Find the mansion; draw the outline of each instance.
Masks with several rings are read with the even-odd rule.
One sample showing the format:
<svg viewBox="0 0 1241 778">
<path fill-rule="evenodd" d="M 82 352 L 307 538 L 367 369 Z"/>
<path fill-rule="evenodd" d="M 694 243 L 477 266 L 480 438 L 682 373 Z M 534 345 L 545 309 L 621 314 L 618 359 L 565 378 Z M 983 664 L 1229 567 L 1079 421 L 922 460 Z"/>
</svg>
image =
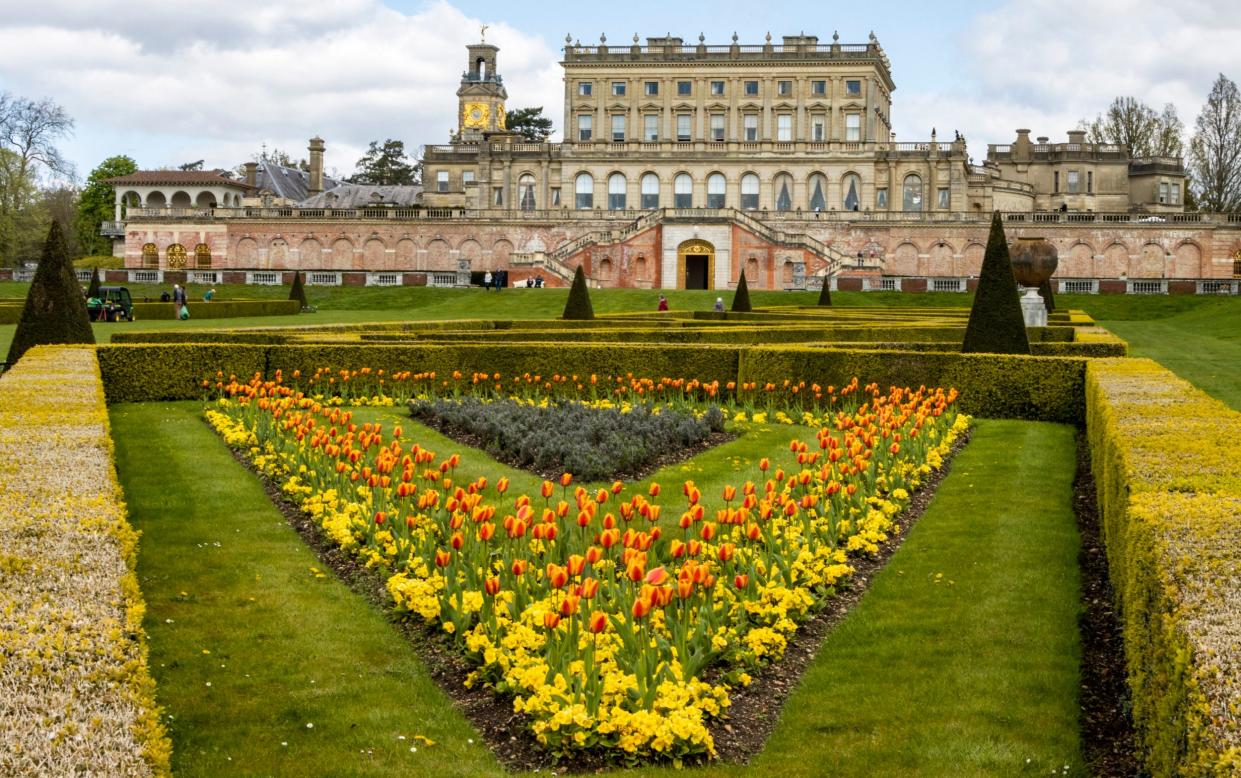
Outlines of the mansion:
<svg viewBox="0 0 1241 778">
<path fill-rule="evenodd" d="M 467 284 L 472 274 L 504 268 L 512 282 L 540 274 L 550 285 L 565 283 L 579 264 L 597 287 L 730 289 L 744 272 L 755 289 L 815 288 L 829 275 L 837 288 L 966 289 L 979 272 L 991 211 L 1002 211 L 1011 237 L 1046 237 L 1059 247 L 1061 288 L 1083 291 L 1140 291 L 1236 289 L 1234 261 L 1241 260 L 1241 216 L 1184 213 L 1185 172 L 1178 158 L 1132 158 L 1125 146 L 1088 143 L 1080 130 L 1058 143 L 1020 128 L 1010 144 L 990 145 L 981 164 L 972 161 L 963 135 L 932 129 L 928 140 L 898 142 L 891 128 L 893 80 L 889 59 L 873 33 L 865 44 L 844 44 L 803 34 L 754 45 L 707 45 L 665 35 L 623 45 L 564 43 L 563 142 L 532 142 L 506 128 L 507 94 L 494 44 L 470 44 L 459 88 L 457 125 L 447 144 L 425 147 L 422 187 L 374 187 L 336 181 L 324 175 L 325 141 L 313 138 L 306 172 L 264 162 L 247 164 L 244 181 L 219 172 L 144 171 L 115 179 L 116 215 L 105 227 L 132 271 L 261 283 L 300 268 L 316 283 Z"/>
</svg>

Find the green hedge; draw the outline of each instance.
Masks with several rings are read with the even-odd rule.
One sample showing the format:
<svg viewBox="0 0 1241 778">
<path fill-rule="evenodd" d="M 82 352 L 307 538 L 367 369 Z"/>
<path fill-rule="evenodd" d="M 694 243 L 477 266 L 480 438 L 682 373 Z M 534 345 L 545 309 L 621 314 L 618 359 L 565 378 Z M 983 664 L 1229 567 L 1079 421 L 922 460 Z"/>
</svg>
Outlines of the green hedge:
<svg viewBox="0 0 1241 778">
<path fill-rule="evenodd" d="M 984 417 L 1032 419 L 1077 424 L 1083 420 L 1082 402 L 1086 359 L 1002 355 L 858 350 L 829 350 L 806 347 L 760 347 L 743 351 L 739 382 L 779 382 L 791 377 L 823 385 L 842 385 L 856 376 L 863 381 L 881 385 L 956 387 L 961 393 L 961 409 L 968 413 Z"/>
<path fill-rule="evenodd" d="M 264 316 L 295 315 L 300 312 L 302 306 L 295 300 L 223 300 L 210 302 L 190 301 L 188 307 L 192 319 L 215 319 Z M 178 306 L 170 302 L 135 302 L 133 305 L 135 317 L 138 321 L 149 320 L 172 320 L 177 318 Z"/>
<path fill-rule="evenodd" d="M 1092 460 L 1110 574 L 1122 612 L 1127 669 L 1140 754 L 1146 773 L 1156 776 L 1241 776 L 1241 470 L 1237 465 L 1236 446 L 1241 437 L 1241 416 L 1149 359 L 1095 360 L 1087 367 L 1085 405 Z"/>
<path fill-rule="evenodd" d="M 255 345 L 180 344 L 176 345 L 109 345 L 96 347 L 106 396 L 109 403 L 193 399 L 205 396 L 202 380 L 214 377 L 218 370 L 246 379 L 256 373 L 265 373 L 267 366 L 267 346 Z"/>
<path fill-rule="evenodd" d="M 1039 343 L 1031 343 L 1031 351 L 1034 356 L 1060 356 L 1094 358 L 1126 357 L 1127 349 L 1125 342 L 1119 339 L 1108 341 L 1061 343 L 1057 342 Z M 855 343 L 836 341 L 811 341 L 804 344 L 815 347 L 896 351 L 958 353 L 960 344 L 948 344 L 932 342 L 903 342 L 899 341 L 870 343 Z"/>
</svg>

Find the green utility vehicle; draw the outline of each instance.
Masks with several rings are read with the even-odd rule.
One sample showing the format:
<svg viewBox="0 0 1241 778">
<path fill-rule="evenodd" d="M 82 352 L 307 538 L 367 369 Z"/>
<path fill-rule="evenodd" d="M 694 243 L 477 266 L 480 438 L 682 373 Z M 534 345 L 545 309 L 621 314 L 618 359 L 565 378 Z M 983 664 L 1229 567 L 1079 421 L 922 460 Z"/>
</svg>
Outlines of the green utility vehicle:
<svg viewBox="0 0 1241 778">
<path fill-rule="evenodd" d="M 133 302 L 130 292 L 126 287 L 114 286 L 99 286 L 99 296 L 88 298 L 87 303 L 88 312 L 92 321 L 109 322 L 134 320 Z"/>
</svg>

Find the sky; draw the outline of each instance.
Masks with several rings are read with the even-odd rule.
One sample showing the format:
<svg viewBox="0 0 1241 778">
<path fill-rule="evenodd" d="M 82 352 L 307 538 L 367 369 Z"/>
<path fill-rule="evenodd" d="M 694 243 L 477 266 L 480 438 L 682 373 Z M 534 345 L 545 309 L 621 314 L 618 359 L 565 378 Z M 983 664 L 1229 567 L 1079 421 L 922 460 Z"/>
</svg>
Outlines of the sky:
<svg viewBox="0 0 1241 778">
<path fill-rule="evenodd" d="M 127 154 L 148 170 L 204 159 L 206 168 L 234 168 L 266 147 L 304 158 L 308 139 L 316 134 L 327 140 L 326 167 L 348 176 L 370 141 L 395 137 L 410 147 L 445 142 L 456 120 L 456 89 L 466 65 L 465 44 L 478 41 L 480 24 L 488 24 L 486 40 L 500 46 L 499 69 L 508 90 L 508 109 L 541 105 L 561 131 L 563 88 L 559 58 L 567 33 L 584 44 L 629 44 L 634 36 L 675 35 L 725 46 L 735 31 L 743 45 L 805 32 L 828 42 L 837 31 L 843 43 L 864 43 L 872 30 L 889 56 L 895 83 L 892 117 L 898 141 L 914 141 L 962 132 L 976 161 L 985 157 L 987 143 L 1011 143 L 1019 126 L 1058 141 L 1082 119 L 1100 114 L 1116 95 L 1131 95 L 1157 108 L 1172 102 L 1189 130 L 1218 74 L 1241 80 L 1241 19 L 1232 0 L 1007 0 L 817 4 L 779 0 L 672 4 L 631 0 L 621 3 L 517 3 L 486 0 L 216 0 L 206 3 L 178 0 L 0 0 L 0 92 L 57 101 L 76 121 L 74 134 L 60 143 L 81 179 L 109 155 Z"/>
</svg>

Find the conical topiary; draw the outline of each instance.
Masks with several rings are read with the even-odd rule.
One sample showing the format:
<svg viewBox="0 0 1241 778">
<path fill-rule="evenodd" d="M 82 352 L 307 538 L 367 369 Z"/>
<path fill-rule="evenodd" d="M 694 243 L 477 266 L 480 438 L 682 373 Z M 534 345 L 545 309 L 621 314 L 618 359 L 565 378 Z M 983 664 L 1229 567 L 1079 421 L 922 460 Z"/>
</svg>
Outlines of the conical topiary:
<svg viewBox="0 0 1241 778">
<path fill-rule="evenodd" d="M 741 273 L 731 306 L 731 311 L 736 312 L 752 312 L 752 307 L 748 290 L 748 286 L 744 270 Z"/>
<path fill-rule="evenodd" d="M 826 275 L 825 274 L 822 287 L 817 304 L 819 306 L 832 306 L 830 287 L 830 276 Z"/>
<path fill-rule="evenodd" d="M 307 298 L 300 271 L 296 271 L 291 287 L 288 300 L 295 300 L 299 301 L 302 308 L 306 308 L 308 304 Z"/>
<path fill-rule="evenodd" d="M 86 295 L 87 298 L 98 298 L 101 281 L 98 267 L 93 267 L 92 273 L 88 288 Z"/>
<path fill-rule="evenodd" d="M 16 363 L 26 351 L 37 345 L 72 343 L 95 343 L 85 300 L 68 256 L 67 245 L 60 225 L 56 220 L 52 220 L 40 260 L 28 293 L 22 315 L 14 335 L 6 360 L 10 367 Z"/>
<path fill-rule="evenodd" d="M 1030 349 L 1021 308 L 1019 291 L 1016 283 L 1000 214 L 996 211 L 993 218 L 987 246 L 962 348 L 963 353 L 1006 353 L 1029 354 Z"/>
<path fill-rule="evenodd" d="M 593 312 L 583 268 L 579 265 L 576 269 L 571 287 L 562 316 L 564 320 L 590 320 L 594 318 Z"/>
<path fill-rule="evenodd" d="M 1049 313 L 1055 310 L 1055 300 L 1051 280 L 1047 279 L 1038 287 L 1038 292 L 1043 299 L 1046 309 Z"/>
</svg>

